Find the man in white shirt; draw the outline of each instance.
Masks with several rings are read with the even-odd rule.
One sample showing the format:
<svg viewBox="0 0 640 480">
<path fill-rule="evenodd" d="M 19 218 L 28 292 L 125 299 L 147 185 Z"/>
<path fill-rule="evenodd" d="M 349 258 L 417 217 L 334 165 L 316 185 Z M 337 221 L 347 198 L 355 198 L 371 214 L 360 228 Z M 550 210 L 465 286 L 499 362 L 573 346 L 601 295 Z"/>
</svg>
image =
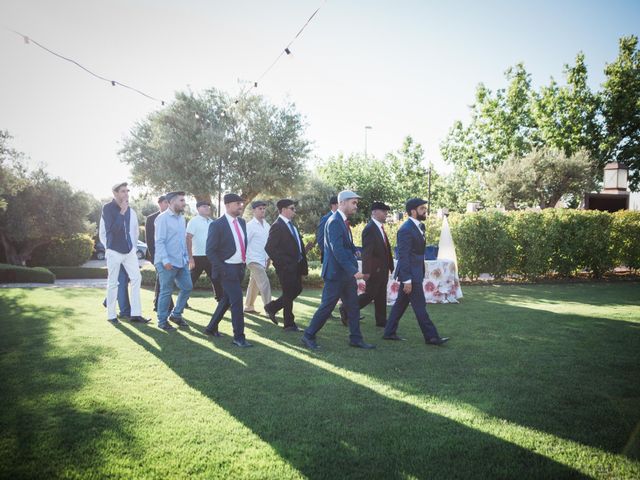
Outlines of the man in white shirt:
<svg viewBox="0 0 640 480">
<path fill-rule="evenodd" d="M 206 246 L 210 223 L 214 222 L 211 216 L 211 206 L 209 202 L 203 201 L 197 201 L 196 206 L 198 214 L 189 221 L 186 228 L 186 242 L 189 259 L 189 265 L 192 283 L 195 287 L 196 282 L 201 275 L 203 271 L 205 271 L 212 285 L 214 296 L 218 302 L 222 296 L 222 287 L 218 280 L 214 281 L 212 277 L 212 269 L 211 264 L 206 255 Z"/>
<path fill-rule="evenodd" d="M 266 271 L 269 264 L 269 258 L 265 250 L 265 246 L 267 242 L 270 227 L 269 223 L 265 220 L 266 208 L 266 202 L 258 200 L 252 203 L 252 207 L 254 218 L 247 223 L 247 236 L 248 240 L 247 251 L 247 267 L 250 272 L 250 278 L 247 289 L 245 302 L 244 311 L 248 313 L 258 313 L 255 309 L 254 303 L 259 290 L 264 306 L 271 302 L 271 287 Z"/>
</svg>

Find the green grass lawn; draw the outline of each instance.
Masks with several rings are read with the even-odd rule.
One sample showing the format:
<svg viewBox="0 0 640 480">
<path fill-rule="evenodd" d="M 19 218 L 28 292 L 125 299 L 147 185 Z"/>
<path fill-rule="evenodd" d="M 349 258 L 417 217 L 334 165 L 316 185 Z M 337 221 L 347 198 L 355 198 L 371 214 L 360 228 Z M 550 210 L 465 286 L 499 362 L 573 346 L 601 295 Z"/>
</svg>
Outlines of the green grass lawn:
<svg viewBox="0 0 640 480">
<path fill-rule="evenodd" d="M 0 294 L 0 478 L 306 478 L 551 478 L 640 478 L 640 283 L 466 287 L 461 305 L 431 305 L 428 309 L 441 334 L 453 338 L 444 348 L 424 345 L 412 312 L 408 310 L 398 329 L 407 342 L 383 342 L 369 306 L 362 327 L 365 340 L 378 344 L 377 350 L 365 351 L 347 346 L 347 331 L 337 320 L 330 320 L 317 338 L 324 350 L 310 353 L 300 345 L 299 334 L 283 332 L 261 316 L 247 315 L 247 337 L 256 347 L 242 350 L 230 344 L 231 325 L 227 317 L 220 326 L 225 338 L 209 339 L 202 332 L 216 303 L 203 292 L 189 301 L 193 308 L 184 313 L 192 328 L 167 334 L 153 325 L 109 325 L 102 304 L 103 292 L 93 289 L 1 289 Z M 319 301 L 319 291 L 304 291 L 295 308 L 298 323 L 306 327 Z M 144 314 L 150 315 L 152 292 L 143 291 Z"/>
</svg>

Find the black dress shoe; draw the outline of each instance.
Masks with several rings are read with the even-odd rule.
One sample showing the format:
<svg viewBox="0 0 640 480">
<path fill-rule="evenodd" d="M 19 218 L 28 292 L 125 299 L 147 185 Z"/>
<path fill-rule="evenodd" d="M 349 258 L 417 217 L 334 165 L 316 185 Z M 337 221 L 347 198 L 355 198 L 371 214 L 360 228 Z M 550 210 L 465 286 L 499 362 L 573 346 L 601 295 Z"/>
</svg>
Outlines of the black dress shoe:
<svg viewBox="0 0 640 480">
<path fill-rule="evenodd" d="M 268 304 L 264 306 L 264 309 L 271 321 L 276 325 L 278 325 L 278 321 L 275 314 L 268 306 L 270 304 Z"/>
<path fill-rule="evenodd" d="M 248 342 L 244 339 L 237 339 L 239 340 L 234 339 L 231 343 L 241 348 L 245 348 L 252 347 L 254 346 Z"/>
<path fill-rule="evenodd" d="M 321 347 L 312 339 L 310 339 L 304 336 L 302 336 L 301 341 L 306 347 L 312 350 L 317 350 Z"/>
<path fill-rule="evenodd" d="M 347 314 L 345 309 L 341 306 L 339 309 L 340 316 L 342 324 L 345 326 L 349 325 L 348 324 L 348 319 Z"/>
<path fill-rule="evenodd" d="M 151 320 L 152 319 L 148 319 L 141 316 L 134 316 L 129 318 L 131 322 L 136 322 L 146 324 L 150 322 Z"/>
<path fill-rule="evenodd" d="M 436 338 L 432 338 L 426 341 L 427 344 L 439 346 L 444 344 L 445 343 L 449 340 L 449 337 L 438 337 Z"/>
<path fill-rule="evenodd" d="M 182 318 L 180 317 L 176 317 L 171 315 L 167 318 L 171 321 L 177 324 L 178 326 L 183 327 L 189 327 L 188 323 Z"/>
<path fill-rule="evenodd" d="M 374 349 L 376 348 L 375 345 L 370 344 L 363 342 L 365 341 L 360 341 L 358 342 L 350 342 L 349 345 L 353 347 L 365 349 Z"/>
<path fill-rule="evenodd" d="M 214 331 L 212 331 L 214 330 L 205 329 L 204 331 L 206 335 L 217 337 L 220 337 L 225 336 L 216 330 Z"/>
<path fill-rule="evenodd" d="M 168 332 L 175 331 L 176 329 L 168 323 L 165 324 L 161 326 L 159 324 L 158 328 Z"/>
<path fill-rule="evenodd" d="M 406 339 L 399 336 L 396 334 L 392 334 L 394 335 L 384 336 L 383 337 L 384 341 L 385 340 L 404 341 L 406 340 Z"/>
<path fill-rule="evenodd" d="M 292 325 L 294 326 L 290 326 L 284 327 L 284 329 L 283 330 L 287 332 L 299 332 L 304 331 L 296 325 Z"/>
<path fill-rule="evenodd" d="M 114 319 L 108 319 L 107 321 L 114 325 L 116 325 L 120 323 L 117 318 L 112 318 Z"/>
</svg>

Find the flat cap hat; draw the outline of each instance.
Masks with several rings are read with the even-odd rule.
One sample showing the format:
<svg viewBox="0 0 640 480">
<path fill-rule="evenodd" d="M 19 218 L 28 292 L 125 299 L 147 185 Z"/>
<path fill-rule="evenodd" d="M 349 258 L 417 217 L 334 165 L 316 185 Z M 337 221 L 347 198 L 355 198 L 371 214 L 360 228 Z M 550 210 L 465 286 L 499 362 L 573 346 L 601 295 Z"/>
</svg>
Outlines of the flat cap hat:
<svg viewBox="0 0 640 480">
<path fill-rule="evenodd" d="M 261 206 L 267 206 L 267 204 L 265 201 L 259 200 L 255 200 L 257 201 L 252 202 L 251 206 L 253 209 L 257 208 Z"/>
<path fill-rule="evenodd" d="M 282 199 L 278 201 L 276 205 L 279 211 L 280 209 L 286 208 L 292 205 L 295 205 L 296 203 L 294 200 L 290 199 Z"/>
<path fill-rule="evenodd" d="M 354 192 L 349 190 L 345 190 L 338 193 L 338 201 L 340 202 L 351 199 L 359 199 L 363 198 L 359 196 Z"/>
<path fill-rule="evenodd" d="M 117 192 L 121 187 L 125 187 L 129 185 L 128 184 L 127 182 L 122 182 L 115 184 L 112 188 L 112 192 Z"/>
<path fill-rule="evenodd" d="M 225 194 L 223 198 L 224 200 L 224 204 L 226 204 L 236 202 L 244 202 L 244 199 L 240 196 L 234 193 L 228 193 L 230 194 Z"/>
<path fill-rule="evenodd" d="M 392 209 L 387 205 L 385 203 L 381 202 L 374 201 L 371 206 L 371 210 L 383 210 L 388 211 Z"/>
<path fill-rule="evenodd" d="M 409 212 L 414 209 L 416 209 L 420 206 L 428 203 L 428 201 L 420 198 L 412 198 L 406 201 L 406 211 Z"/>
</svg>

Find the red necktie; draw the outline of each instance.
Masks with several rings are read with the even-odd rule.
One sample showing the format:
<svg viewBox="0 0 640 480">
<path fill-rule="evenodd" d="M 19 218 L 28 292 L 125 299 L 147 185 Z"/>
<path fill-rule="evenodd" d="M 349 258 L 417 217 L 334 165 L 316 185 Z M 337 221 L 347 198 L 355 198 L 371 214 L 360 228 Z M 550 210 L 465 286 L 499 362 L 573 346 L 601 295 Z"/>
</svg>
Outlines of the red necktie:
<svg viewBox="0 0 640 480">
<path fill-rule="evenodd" d="M 381 230 L 382 230 L 385 243 L 387 245 L 389 244 L 387 236 L 383 225 L 381 225 Z"/>
<path fill-rule="evenodd" d="M 346 226 L 351 240 L 352 240 L 352 235 L 350 227 L 350 224 L 348 220 L 345 220 L 344 222 Z"/>
<path fill-rule="evenodd" d="M 234 219 L 233 223 L 239 241 L 241 252 L 242 260 L 244 264 L 246 261 L 246 250 L 242 234 L 241 234 L 237 219 Z"/>
</svg>

